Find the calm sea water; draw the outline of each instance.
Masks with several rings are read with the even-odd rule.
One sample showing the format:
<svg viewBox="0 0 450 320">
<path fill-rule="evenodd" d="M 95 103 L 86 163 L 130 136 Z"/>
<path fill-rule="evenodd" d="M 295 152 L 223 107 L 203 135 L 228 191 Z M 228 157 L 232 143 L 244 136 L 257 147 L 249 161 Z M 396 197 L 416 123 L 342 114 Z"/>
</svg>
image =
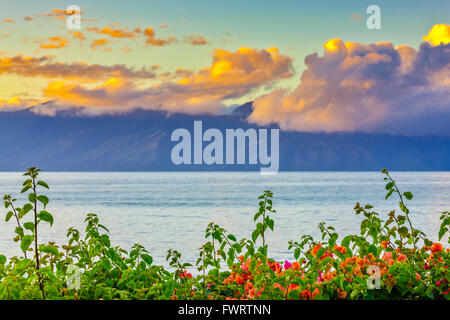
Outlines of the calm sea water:
<svg viewBox="0 0 450 320">
<path fill-rule="evenodd" d="M 250 238 L 253 225 L 253 216 L 257 209 L 257 197 L 267 188 L 274 192 L 274 208 L 278 211 L 275 217 L 275 232 L 269 235 L 270 254 L 279 259 L 293 258 L 287 247 L 287 242 L 307 233 L 318 237 L 317 225 L 322 221 L 334 226 L 341 235 L 359 232 L 361 217 L 354 215 L 353 208 L 356 202 L 373 205 L 383 216 L 398 204 L 394 197 L 386 201 L 383 177 L 381 173 L 369 172 L 296 172 L 282 173 L 272 176 L 262 176 L 258 173 L 226 172 L 175 173 L 159 172 L 112 172 L 90 173 L 44 172 L 41 177 L 48 182 L 51 189 L 46 193 L 50 198 L 48 209 L 56 218 L 52 228 L 43 228 L 40 241 L 56 240 L 58 244 L 66 243 L 66 230 L 72 226 L 84 231 L 83 221 L 86 214 L 92 212 L 98 214 L 102 223 L 110 229 L 113 244 L 128 249 L 135 243 L 140 243 L 150 250 L 157 264 L 165 264 L 165 254 L 170 247 L 181 251 L 185 260 L 194 263 L 197 256 L 197 250 L 204 240 L 204 231 L 209 222 L 214 221 L 239 237 Z M 450 172 L 391 172 L 402 191 L 411 191 L 415 198 L 410 202 L 411 218 L 415 227 L 423 231 L 433 239 L 437 239 L 440 212 L 450 209 Z M 0 253 L 8 255 L 21 254 L 16 244 L 12 242 L 14 226 L 13 220 L 5 224 L 3 217 L 7 211 L 2 207 L 0 227 Z M 22 200 L 20 193 L 23 178 L 21 173 L 0 173 L 0 194 L 10 193 Z"/>
</svg>

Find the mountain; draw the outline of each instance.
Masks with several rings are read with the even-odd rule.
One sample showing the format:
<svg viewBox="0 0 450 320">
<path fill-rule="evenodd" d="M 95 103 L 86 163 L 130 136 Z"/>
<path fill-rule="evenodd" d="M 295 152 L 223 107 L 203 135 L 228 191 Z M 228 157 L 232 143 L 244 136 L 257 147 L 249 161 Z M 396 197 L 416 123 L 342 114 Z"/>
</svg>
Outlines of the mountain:
<svg viewBox="0 0 450 320">
<path fill-rule="evenodd" d="M 34 113 L 31 109 L 14 112 L 0 112 L 0 151 L 0 171 L 21 171 L 31 165 L 53 171 L 113 171 L 230 170 L 259 170 L 261 165 L 174 165 L 171 160 L 171 151 L 176 143 L 170 140 L 173 129 L 186 128 L 192 132 L 194 120 L 202 120 L 204 130 L 215 127 L 223 132 L 228 128 L 256 128 L 245 120 L 252 108 L 250 103 L 238 107 L 230 115 L 203 115 L 169 114 L 163 111 L 137 110 L 125 114 L 92 116 L 81 115 L 69 110 L 50 116 Z M 313 133 L 280 131 L 280 170 L 285 171 L 319 170 L 323 171 L 358 170 L 379 170 L 386 167 L 392 170 L 450 170 L 450 137 L 424 136 L 396 136 L 380 134 L 352 133 Z"/>
</svg>

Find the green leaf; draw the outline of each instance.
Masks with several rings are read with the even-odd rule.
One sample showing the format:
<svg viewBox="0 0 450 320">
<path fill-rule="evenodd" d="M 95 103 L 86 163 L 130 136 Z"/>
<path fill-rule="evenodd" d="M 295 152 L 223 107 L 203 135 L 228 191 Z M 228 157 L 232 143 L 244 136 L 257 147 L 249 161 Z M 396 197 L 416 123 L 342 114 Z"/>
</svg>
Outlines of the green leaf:
<svg viewBox="0 0 450 320">
<path fill-rule="evenodd" d="M 15 229 L 15 233 L 19 235 L 21 237 L 25 236 L 24 235 L 23 230 L 23 228 L 16 227 Z"/>
<path fill-rule="evenodd" d="M 10 211 L 6 214 L 5 221 L 8 222 L 13 215 L 13 213 L 14 212 Z"/>
<path fill-rule="evenodd" d="M 18 213 L 19 218 L 22 218 L 24 216 L 33 209 L 33 207 L 30 203 L 26 203 L 28 204 L 25 204 L 21 210 L 19 210 L 19 215 Z"/>
<path fill-rule="evenodd" d="M 51 227 L 53 223 L 53 217 L 49 212 L 45 211 L 40 211 L 37 216 L 38 216 L 38 218 L 49 223 L 50 223 Z"/>
<path fill-rule="evenodd" d="M 101 263 L 104 268 L 108 271 L 111 270 L 112 266 L 110 260 L 108 258 L 104 257 L 103 259 L 102 257 Z"/>
<path fill-rule="evenodd" d="M 350 241 L 352 240 L 352 236 L 350 235 L 345 237 L 344 238 L 341 243 L 341 246 L 347 247 L 348 249 Z"/>
<path fill-rule="evenodd" d="M 414 195 L 410 192 L 404 192 L 403 196 L 404 195 L 406 199 L 411 200 L 412 200 L 413 196 Z"/>
<path fill-rule="evenodd" d="M 405 205 L 404 206 L 403 202 L 400 201 L 399 204 L 400 209 L 405 213 L 409 213 L 409 211 Z"/>
<path fill-rule="evenodd" d="M 29 259 L 24 259 L 20 260 L 20 262 L 16 264 L 16 269 L 20 270 L 26 268 L 28 264 L 31 260 Z"/>
<path fill-rule="evenodd" d="M 449 229 L 445 227 L 440 229 L 438 234 L 439 240 L 440 241 L 445 234 L 446 234 L 448 230 Z"/>
<path fill-rule="evenodd" d="M 37 200 L 43 204 L 45 209 L 46 205 L 50 202 L 49 201 L 48 197 L 43 195 L 39 195 L 37 198 Z"/>
<path fill-rule="evenodd" d="M 29 230 L 33 232 L 34 232 L 34 223 L 32 222 L 27 222 L 23 224 L 24 228 Z"/>
<path fill-rule="evenodd" d="M 385 199 L 386 200 L 391 196 L 394 191 L 394 189 L 390 189 L 392 190 L 388 190 L 390 191 L 386 194 Z"/>
<path fill-rule="evenodd" d="M 110 247 L 110 240 L 108 235 L 104 234 L 103 235 L 102 234 L 100 238 L 101 240 L 101 241 L 105 246 Z"/>
<path fill-rule="evenodd" d="M 5 264 L 7 260 L 6 256 L 2 255 L 0 255 L 0 264 L 3 265 Z"/>
<path fill-rule="evenodd" d="M 21 242 L 21 247 L 22 251 L 26 251 L 30 245 L 33 241 L 34 240 L 34 236 L 30 235 L 24 235 Z"/>
<path fill-rule="evenodd" d="M 395 184 L 395 183 L 391 181 L 392 182 L 388 182 L 385 186 L 386 190 L 391 190 Z"/>
<path fill-rule="evenodd" d="M 399 228 L 398 231 L 401 236 L 404 237 L 408 236 L 409 232 L 408 233 L 408 228 L 404 226 L 403 226 Z"/>
<path fill-rule="evenodd" d="M 148 264 L 149 265 L 151 265 L 153 261 L 153 259 L 150 255 L 146 254 L 142 254 L 141 256 L 142 260 Z"/>
<path fill-rule="evenodd" d="M 273 231 L 274 225 L 274 220 L 271 219 L 267 217 L 266 220 L 266 222 L 270 229 Z"/>
<path fill-rule="evenodd" d="M 301 252 L 300 248 L 296 248 L 294 251 L 294 257 L 297 261 L 300 256 Z"/>
<path fill-rule="evenodd" d="M 30 193 L 28 197 L 28 200 L 32 203 L 34 203 L 37 199 L 36 194 L 34 193 Z"/>
<path fill-rule="evenodd" d="M 49 189 L 49 187 L 46 182 L 45 182 L 41 180 L 39 180 L 38 182 L 37 180 L 37 185 L 39 185 L 47 189 Z"/>
<path fill-rule="evenodd" d="M 59 258 L 60 256 L 59 252 L 57 248 L 57 247 L 51 245 L 45 246 L 47 245 L 40 245 L 39 248 L 40 251 L 54 255 L 54 256 Z"/>
<path fill-rule="evenodd" d="M 29 184 L 25 186 L 21 191 L 21 193 L 24 193 L 30 189 L 31 189 L 32 185 L 31 187 L 31 184 Z"/>
<path fill-rule="evenodd" d="M 368 252 L 373 254 L 376 258 L 377 256 L 377 247 L 374 245 L 372 243 L 369 247 Z"/>
<path fill-rule="evenodd" d="M 231 240 L 235 242 L 237 241 L 236 237 L 232 234 L 228 234 L 228 236 L 227 237 Z"/>
<path fill-rule="evenodd" d="M 255 230 L 254 230 L 252 234 L 252 238 L 253 242 L 257 242 L 256 241 L 260 233 L 261 232 L 257 229 Z"/>
</svg>

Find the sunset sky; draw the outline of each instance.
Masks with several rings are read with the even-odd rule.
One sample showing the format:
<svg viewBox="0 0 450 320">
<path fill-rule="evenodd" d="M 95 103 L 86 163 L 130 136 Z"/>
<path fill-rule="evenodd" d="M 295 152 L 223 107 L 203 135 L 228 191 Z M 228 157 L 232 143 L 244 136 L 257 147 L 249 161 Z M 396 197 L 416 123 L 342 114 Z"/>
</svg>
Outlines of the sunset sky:
<svg viewBox="0 0 450 320">
<path fill-rule="evenodd" d="M 450 120 L 450 1 L 377 1 L 381 11 L 381 30 L 369 30 L 366 26 L 366 8 L 374 1 L 132 1 L 42 1 L 2 0 L 0 14 L 0 111 L 10 111 L 37 105 L 34 111 L 51 115 L 64 108 L 87 107 L 81 111 L 90 114 L 126 111 L 137 107 L 191 113 L 226 113 L 228 106 L 254 100 L 255 110 L 248 120 L 260 124 L 278 123 L 283 129 L 303 131 L 355 131 L 386 132 L 386 128 L 401 119 L 409 121 L 409 125 L 400 126 L 399 133 L 419 133 L 441 134 L 442 128 L 422 125 L 423 120 Z M 67 30 L 65 8 L 72 4 L 81 7 L 81 30 Z"/>
</svg>

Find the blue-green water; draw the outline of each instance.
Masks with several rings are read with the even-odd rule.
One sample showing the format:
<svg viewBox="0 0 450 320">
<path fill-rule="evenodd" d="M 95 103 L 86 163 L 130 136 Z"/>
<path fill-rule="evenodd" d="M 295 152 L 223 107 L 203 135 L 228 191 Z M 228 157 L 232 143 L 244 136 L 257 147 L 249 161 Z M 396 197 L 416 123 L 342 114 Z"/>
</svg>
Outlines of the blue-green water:
<svg viewBox="0 0 450 320">
<path fill-rule="evenodd" d="M 158 264 L 165 264 L 164 256 L 169 248 L 175 248 L 181 252 L 186 260 L 193 263 L 198 249 L 204 240 L 204 231 L 209 222 L 214 221 L 239 237 L 250 237 L 253 226 L 253 216 L 257 209 L 257 197 L 267 188 L 274 192 L 274 208 L 278 211 L 275 217 L 275 232 L 268 235 L 270 255 L 280 259 L 291 258 L 292 254 L 287 249 L 287 242 L 307 233 L 318 237 L 317 225 L 322 221 L 334 226 L 340 234 L 358 233 L 361 217 L 354 215 L 353 208 L 356 202 L 373 204 L 380 214 L 384 215 L 397 206 L 398 201 L 394 196 L 386 202 L 383 175 L 379 172 L 286 172 L 271 176 L 262 176 L 258 173 L 220 172 L 131 172 L 71 173 L 43 172 L 41 178 L 47 181 L 52 189 L 46 193 L 50 198 L 48 209 L 56 218 L 53 228 L 44 227 L 41 233 L 40 241 L 56 240 L 58 244 L 66 243 L 66 230 L 72 226 L 82 229 L 85 215 L 90 211 L 98 214 L 102 223 L 109 227 L 113 244 L 129 249 L 134 243 L 139 243 L 148 248 Z M 420 229 L 436 240 L 440 212 L 450 209 L 450 172 L 391 172 L 402 191 L 411 191 L 415 196 L 409 203 L 411 218 L 416 228 Z M 17 244 L 13 243 L 14 221 L 4 222 L 6 210 L 2 207 L 0 229 L 0 253 L 8 255 L 20 254 Z M 11 193 L 21 200 L 20 193 L 23 178 L 21 173 L 0 173 L 0 194 Z"/>
</svg>

